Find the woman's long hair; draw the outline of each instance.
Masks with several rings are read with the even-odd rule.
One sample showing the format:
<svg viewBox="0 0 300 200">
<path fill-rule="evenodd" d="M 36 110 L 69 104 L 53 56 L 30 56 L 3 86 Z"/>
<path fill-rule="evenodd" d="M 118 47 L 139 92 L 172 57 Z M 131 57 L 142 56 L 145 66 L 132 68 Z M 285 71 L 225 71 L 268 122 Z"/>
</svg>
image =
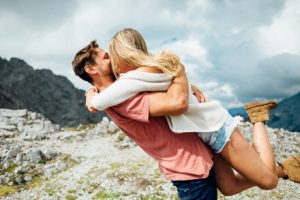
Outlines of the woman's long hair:
<svg viewBox="0 0 300 200">
<path fill-rule="evenodd" d="M 179 57 L 175 54 L 169 51 L 164 51 L 157 55 L 150 54 L 147 49 L 147 46 L 143 38 L 140 33 L 133 29 L 127 28 L 117 32 L 111 40 L 109 44 L 109 51 L 111 60 L 112 70 L 117 79 L 119 75 L 117 70 L 120 62 L 121 61 L 125 62 L 128 66 L 137 67 L 147 66 L 151 67 L 155 67 L 159 69 L 164 73 L 169 75 L 173 77 L 177 76 L 181 69 L 181 65 Z"/>
</svg>

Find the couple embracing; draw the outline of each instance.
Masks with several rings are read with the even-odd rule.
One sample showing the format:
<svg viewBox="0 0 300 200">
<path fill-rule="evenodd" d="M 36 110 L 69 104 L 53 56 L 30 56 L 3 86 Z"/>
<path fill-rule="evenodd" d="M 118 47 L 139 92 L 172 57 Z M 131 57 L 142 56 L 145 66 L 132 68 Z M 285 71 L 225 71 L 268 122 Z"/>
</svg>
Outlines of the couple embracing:
<svg viewBox="0 0 300 200">
<path fill-rule="evenodd" d="M 265 189 L 272 189 L 277 186 L 278 178 L 289 179 L 296 182 L 300 182 L 300 155 L 293 156 L 280 163 L 276 164 L 272 148 L 265 127 L 265 123 L 269 118 L 269 110 L 275 108 L 277 104 L 273 101 L 261 102 L 252 102 L 245 105 L 246 110 L 253 125 L 253 144 L 249 144 L 243 136 L 237 126 L 240 122 L 241 117 L 232 117 L 217 101 L 208 101 L 199 89 L 189 83 L 185 73 L 185 69 L 178 56 L 171 52 L 165 51 L 159 54 L 152 54 L 148 51 L 146 43 L 140 33 L 133 29 L 123 29 L 115 34 L 109 44 L 109 54 L 99 47 L 95 40 L 76 54 L 72 63 L 73 69 L 76 75 L 94 86 L 86 92 L 86 105 L 91 112 L 104 110 L 123 132 L 149 155 L 157 161 L 161 172 L 167 180 L 171 181 L 177 188 L 179 199 L 217 199 L 217 188 L 225 195 L 233 195 L 255 186 Z"/>
</svg>

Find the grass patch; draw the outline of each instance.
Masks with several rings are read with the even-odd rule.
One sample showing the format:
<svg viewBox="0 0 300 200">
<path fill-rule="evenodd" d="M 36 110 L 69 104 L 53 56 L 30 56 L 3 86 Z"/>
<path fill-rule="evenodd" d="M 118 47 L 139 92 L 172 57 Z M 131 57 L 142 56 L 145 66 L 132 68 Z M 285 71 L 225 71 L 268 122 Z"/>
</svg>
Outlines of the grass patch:
<svg viewBox="0 0 300 200">
<path fill-rule="evenodd" d="M 74 193 L 72 194 L 76 193 L 76 189 L 70 189 L 69 188 L 68 193 Z"/>
<path fill-rule="evenodd" d="M 117 138 L 116 141 L 117 142 L 122 142 L 125 138 L 126 137 L 124 133 L 120 133 Z"/>
<path fill-rule="evenodd" d="M 43 178 L 41 177 L 33 177 L 32 181 L 29 183 L 27 183 L 27 189 L 31 189 L 36 187 L 40 187 L 41 186 L 43 182 Z"/>
<path fill-rule="evenodd" d="M 74 195 L 68 195 L 64 198 L 67 200 L 76 200 L 78 198 Z"/>
<path fill-rule="evenodd" d="M 61 161 L 62 161 L 66 164 L 67 168 L 72 167 L 77 164 L 79 164 L 79 162 L 73 159 L 72 158 L 70 154 L 64 154 L 63 156 L 62 154 Z"/>
<path fill-rule="evenodd" d="M 120 193 L 105 191 L 101 191 L 97 193 L 96 193 L 95 197 L 92 199 L 102 199 L 113 198 L 117 198 L 121 196 L 121 195 Z"/>
<path fill-rule="evenodd" d="M 85 125 L 80 125 L 77 127 L 64 127 L 60 129 L 63 131 L 68 131 L 72 132 L 70 131 L 79 132 L 84 131 L 92 129 L 96 127 L 96 124 L 83 124 Z"/>
<path fill-rule="evenodd" d="M 12 172 L 15 170 L 18 165 L 17 164 L 13 164 L 11 165 L 7 168 L 0 171 L 0 174 L 5 174 L 7 171 L 7 173 Z"/>
<path fill-rule="evenodd" d="M 116 170 L 120 169 L 123 164 L 119 162 L 112 162 L 114 163 L 110 163 L 110 169 L 112 170 Z"/>
<path fill-rule="evenodd" d="M 66 127 L 61 130 L 66 131 L 68 132 L 69 131 L 78 131 L 77 128 L 73 127 Z"/>
<path fill-rule="evenodd" d="M 0 197 L 7 196 L 5 195 L 11 194 L 17 192 L 19 188 L 15 186 L 6 186 L 0 185 Z"/>
</svg>

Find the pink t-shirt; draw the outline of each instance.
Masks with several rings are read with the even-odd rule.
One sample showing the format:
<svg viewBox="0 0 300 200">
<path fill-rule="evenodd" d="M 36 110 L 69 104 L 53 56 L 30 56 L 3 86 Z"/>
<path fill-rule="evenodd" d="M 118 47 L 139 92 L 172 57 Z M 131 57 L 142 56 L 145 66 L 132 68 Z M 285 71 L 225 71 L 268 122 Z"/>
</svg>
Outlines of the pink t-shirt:
<svg viewBox="0 0 300 200">
<path fill-rule="evenodd" d="M 193 180 L 207 177 L 213 164 L 210 151 L 197 136 L 193 133 L 176 134 L 171 131 L 166 121 L 165 117 L 149 117 L 149 94 L 145 92 L 137 95 L 118 105 L 105 110 L 111 118 L 123 131 L 127 135 L 149 155 L 158 161 L 159 167 L 162 174 L 169 180 Z"/>
</svg>

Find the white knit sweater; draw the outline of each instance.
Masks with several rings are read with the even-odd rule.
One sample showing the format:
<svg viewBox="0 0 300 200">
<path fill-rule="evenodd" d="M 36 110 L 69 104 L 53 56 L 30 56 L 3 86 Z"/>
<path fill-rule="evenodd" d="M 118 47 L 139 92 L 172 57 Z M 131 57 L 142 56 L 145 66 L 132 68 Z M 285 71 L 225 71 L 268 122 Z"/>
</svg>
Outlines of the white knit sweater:
<svg viewBox="0 0 300 200">
<path fill-rule="evenodd" d="M 172 78 L 162 73 L 151 73 L 138 71 L 134 70 L 121 75 L 119 80 L 116 81 L 102 92 L 95 95 L 92 100 L 92 106 L 99 110 L 103 110 L 107 108 L 121 103 L 132 97 L 140 92 L 147 91 L 166 91 L 172 82 Z M 210 132 L 220 130 L 229 114 L 218 102 L 214 101 L 203 103 L 198 103 L 197 98 L 192 94 L 191 87 L 189 87 L 189 105 L 188 109 L 184 114 L 173 116 L 166 116 L 167 121 L 169 126 L 172 131 L 177 133 L 190 132 Z"/>
</svg>

